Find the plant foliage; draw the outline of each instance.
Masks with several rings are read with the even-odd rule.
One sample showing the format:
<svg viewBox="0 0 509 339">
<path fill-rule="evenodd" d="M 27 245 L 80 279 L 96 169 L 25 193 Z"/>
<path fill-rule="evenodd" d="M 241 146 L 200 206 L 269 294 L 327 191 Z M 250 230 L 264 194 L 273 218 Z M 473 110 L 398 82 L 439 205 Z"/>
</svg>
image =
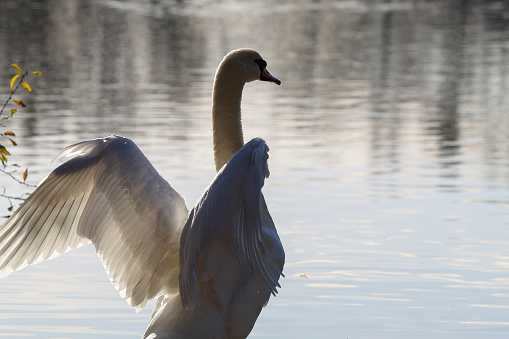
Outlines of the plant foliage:
<svg viewBox="0 0 509 339">
<path fill-rule="evenodd" d="M 43 76 L 43 73 L 39 71 L 30 72 L 24 71 L 16 64 L 12 64 L 12 66 L 16 72 L 10 82 L 10 87 L 11 91 L 9 96 L 4 103 L 0 111 L 0 128 L 5 129 L 7 128 L 5 122 L 14 116 L 14 114 L 18 112 L 18 109 L 27 107 L 22 100 L 12 98 L 21 85 L 28 93 L 32 93 L 32 88 L 26 80 L 27 76 L 31 75 L 36 76 Z M 18 177 L 16 169 L 20 167 L 16 164 L 10 164 L 8 158 L 11 154 L 5 145 L 6 143 L 10 146 L 17 146 L 17 142 L 14 140 L 15 134 L 13 131 L 7 130 L 0 133 L 0 160 L 1 164 L 0 168 L 0 172 L 21 184 L 32 187 L 36 187 L 33 185 L 29 185 L 26 181 L 28 174 L 28 168 L 24 170 L 20 180 Z M 10 205 L 8 208 L 10 213 L 13 209 L 13 200 L 24 200 L 23 196 L 17 197 L 7 195 L 4 187 L 0 197 L 8 199 Z M 6 108 L 11 103 L 15 104 L 14 108 L 10 108 L 7 115 Z"/>
</svg>

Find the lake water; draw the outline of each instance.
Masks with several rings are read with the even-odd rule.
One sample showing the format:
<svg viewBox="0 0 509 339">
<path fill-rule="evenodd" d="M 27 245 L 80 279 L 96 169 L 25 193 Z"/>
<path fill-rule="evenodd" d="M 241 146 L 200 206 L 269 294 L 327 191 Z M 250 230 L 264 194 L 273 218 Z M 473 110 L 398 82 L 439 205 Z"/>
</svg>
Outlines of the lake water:
<svg viewBox="0 0 509 339">
<path fill-rule="evenodd" d="M 246 85 L 243 100 L 245 139 L 260 135 L 269 143 L 271 177 L 265 182 L 264 193 L 287 254 L 281 291 L 263 310 L 249 338 L 508 338 L 509 330 L 509 6 L 502 1 L 406 1 L 192 0 L 182 1 L 58 0 L 36 1 L 2 0 L 0 15 L 0 99 L 5 100 L 14 71 L 9 65 L 14 62 L 29 70 L 45 72 L 45 77 L 29 80 L 33 94 L 18 93 L 28 106 L 4 124 L 18 135 L 10 162 L 30 169 L 27 181 L 35 185 L 53 168 L 47 164 L 66 144 L 116 133 L 133 139 L 163 176 L 193 205 L 215 174 L 211 148 L 210 96 L 215 68 L 229 50 L 246 46 L 257 49 L 268 62 L 268 69 L 284 83 L 280 87 L 260 82 Z M 0 279 L 0 337 L 67 338 L 139 338 L 147 325 L 152 304 L 137 315 L 111 285 L 91 245 Z M 31 191 L 1 176 L 1 184 L 11 196 Z M 7 214 L 8 201 L 0 201 L 0 214 Z"/>
</svg>

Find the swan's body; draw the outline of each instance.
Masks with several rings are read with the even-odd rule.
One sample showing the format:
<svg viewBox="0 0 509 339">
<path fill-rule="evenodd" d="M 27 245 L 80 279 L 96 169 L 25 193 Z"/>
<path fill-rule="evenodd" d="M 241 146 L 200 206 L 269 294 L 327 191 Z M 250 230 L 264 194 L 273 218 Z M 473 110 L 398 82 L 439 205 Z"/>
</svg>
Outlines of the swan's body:
<svg viewBox="0 0 509 339">
<path fill-rule="evenodd" d="M 266 63 L 254 50 L 243 49 L 228 53 L 218 69 L 214 85 L 213 110 L 214 154 L 218 174 L 193 209 L 188 213 L 184 200 L 157 172 L 133 142 L 128 139 L 116 136 L 86 141 L 68 147 L 56 157 L 73 157 L 53 171 L 0 229 L 0 276 L 50 258 L 89 242 L 93 243 L 112 281 L 131 306 L 141 309 L 152 298 L 159 297 L 144 338 L 245 338 L 250 332 L 261 310 L 275 290 L 284 265 L 284 251 L 261 192 L 264 180 L 269 174 L 267 163 L 268 148 L 262 139 L 253 139 L 244 146 L 240 116 L 240 101 L 244 83 L 258 79 L 281 83 L 265 70 Z"/>
</svg>

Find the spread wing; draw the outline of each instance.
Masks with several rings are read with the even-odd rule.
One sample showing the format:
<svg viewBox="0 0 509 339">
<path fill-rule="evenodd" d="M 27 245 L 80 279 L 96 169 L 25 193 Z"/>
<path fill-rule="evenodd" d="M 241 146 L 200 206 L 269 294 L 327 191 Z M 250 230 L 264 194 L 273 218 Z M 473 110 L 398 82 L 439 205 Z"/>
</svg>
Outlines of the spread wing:
<svg viewBox="0 0 509 339">
<path fill-rule="evenodd" d="M 187 309 L 193 309 L 195 305 L 199 305 L 198 286 L 200 278 L 199 269 L 199 262 L 206 249 L 221 243 L 230 245 L 225 251 L 232 250 L 236 258 L 227 257 L 221 260 L 223 265 L 235 266 L 244 263 L 273 294 L 277 293 L 278 279 L 282 275 L 281 268 L 273 262 L 264 245 L 262 237 L 261 198 L 261 189 L 264 184 L 264 179 L 270 175 L 267 164 L 268 154 L 268 147 L 263 139 L 253 139 L 232 156 L 230 160 L 219 172 L 191 212 L 182 232 L 180 250 L 180 290 L 183 306 Z M 213 253 L 220 254 L 227 253 L 216 249 Z M 226 271 L 218 265 L 215 270 Z M 231 272 L 239 271 L 233 267 Z M 219 272 L 209 272 L 213 275 Z"/>
<path fill-rule="evenodd" d="M 180 234 L 188 214 L 183 197 L 174 190 L 157 172 L 139 149 L 131 140 L 116 135 L 105 138 L 86 141 L 68 147 L 55 158 L 67 156 L 72 158 L 54 170 L 0 229 L 0 277 L 31 264 L 52 258 L 91 241 L 104 265 L 112 282 L 132 307 L 141 308 L 151 299 L 159 295 L 178 292 L 178 257 Z"/>
</svg>

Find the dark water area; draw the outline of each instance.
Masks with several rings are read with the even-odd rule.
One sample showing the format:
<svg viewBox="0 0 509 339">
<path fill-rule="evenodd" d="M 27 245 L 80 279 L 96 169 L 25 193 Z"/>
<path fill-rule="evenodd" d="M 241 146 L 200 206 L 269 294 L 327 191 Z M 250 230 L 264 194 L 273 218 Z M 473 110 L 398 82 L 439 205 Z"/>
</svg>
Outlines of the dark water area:
<svg viewBox="0 0 509 339">
<path fill-rule="evenodd" d="M 509 332 L 509 100 L 509 5 L 502 1 L 276 1 L 196 0 L 124 1 L 2 0 L 0 7 L 0 100 L 8 97 L 13 62 L 30 71 L 41 70 L 45 77 L 28 78 L 34 93 L 16 93 L 28 105 L 5 124 L 17 134 L 12 160 L 30 169 L 29 181 L 35 185 L 52 169 L 47 164 L 64 146 L 82 140 L 118 133 L 134 140 L 164 177 L 193 205 L 215 174 L 212 155 L 210 113 L 212 83 L 216 66 L 227 52 L 238 47 L 253 47 L 267 60 L 269 70 L 283 82 L 281 87 L 259 82 L 246 85 L 243 98 L 243 118 L 246 140 L 259 135 L 270 145 L 270 176 L 263 190 L 288 256 L 281 291 L 265 308 L 249 338 L 505 338 Z M 71 338 L 140 338 L 147 324 L 152 305 L 137 315 L 112 287 L 91 245 L 0 279 L 0 337 Z M 2 177 L 1 186 L 16 195 L 30 190 Z M 5 210 L 9 202 L 0 201 L 0 211 Z"/>
</svg>

